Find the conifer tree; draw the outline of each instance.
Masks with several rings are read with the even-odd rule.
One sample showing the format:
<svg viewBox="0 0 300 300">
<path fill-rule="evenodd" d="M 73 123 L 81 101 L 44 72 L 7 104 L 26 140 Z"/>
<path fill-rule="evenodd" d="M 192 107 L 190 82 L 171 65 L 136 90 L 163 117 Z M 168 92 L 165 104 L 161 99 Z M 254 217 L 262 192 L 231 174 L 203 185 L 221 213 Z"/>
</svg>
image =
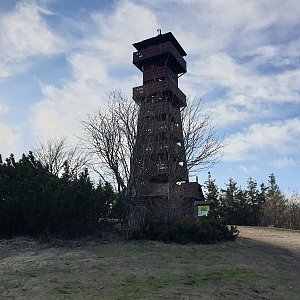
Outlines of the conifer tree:
<svg viewBox="0 0 300 300">
<path fill-rule="evenodd" d="M 205 200 L 211 203 L 212 205 L 212 213 L 214 216 L 219 217 L 220 215 L 220 210 L 219 191 L 217 186 L 215 183 L 215 179 L 212 179 L 211 173 L 209 171 L 208 174 L 208 180 L 204 182 L 205 196 Z"/>
<path fill-rule="evenodd" d="M 285 198 L 277 184 L 276 179 L 274 174 L 272 173 L 269 177 L 265 203 L 264 202 L 263 208 L 263 212 L 262 221 L 263 225 L 279 227 L 283 227 L 285 223 L 286 206 L 286 202 Z"/>
<path fill-rule="evenodd" d="M 247 181 L 247 187 L 245 193 L 247 201 L 248 209 L 248 213 L 247 218 L 249 225 L 258 225 L 259 223 L 259 218 L 261 207 L 259 204 L 259 191 L 257 188 L 257 182 L 250 177 Z"/>
<path fill-rule="evenodd" d="M 235 216 L 236 208 L 235 197 L 238 191 L 237 183 L 231 178 L 229 178 L 229 181 L 227 185 L 226 184 L 226 189 L 221 189 L 221 193 L 222 193 L 220 198 L 221 208 L 220 206 L 221 213 L 225 219 L 227 219 L 228 223 L 232 224 L 236 224 L 236 220 Z"/>
<path fill-rule="evenodd" d="M 24 154 L 20 160 L 16 162 L 13 155 L 6 159 L 0 166 L 0 236 L 45 234 L 46 233 L 57 234 L 63 237 L 75 237 L 94 232 L 97 226 L 99 217 L 109 215 L 113 201 L 114 193 L 111 187 L 106 186 L 95 189 L 86 168 L 77 178 L 69 173 L 68 164 L 65 165 L 64 176 L 60 177 L 49 172 L 48 168 L 36 160 L 31 151 L 28 155 Z"/>
</svg>

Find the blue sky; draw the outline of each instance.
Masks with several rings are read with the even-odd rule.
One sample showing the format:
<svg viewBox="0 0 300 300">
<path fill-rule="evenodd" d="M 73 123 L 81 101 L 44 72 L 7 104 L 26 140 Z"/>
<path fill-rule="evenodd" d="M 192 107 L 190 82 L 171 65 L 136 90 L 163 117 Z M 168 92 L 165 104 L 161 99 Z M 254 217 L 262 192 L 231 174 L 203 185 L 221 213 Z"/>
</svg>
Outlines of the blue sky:
<svg viewBox="0 0 300 300">
<path fill-rule="evenodd" d="M 212 114 L 217 132 L 228 143 L 221 162 L 210 170 L 219 186 L 223 187 L 230 176 L 244 187 L 249 176 L 260 182 L 266 182 L 270 173 L 274 173 L 281 188 L 286 192 L 299 190 L 300 150 L 300 3 L 296 0 L 247 0 L 174 0 L 170 1 L 152 0 L 121 0 L 117 1 L 81 0 L 0 0 L 0 153 L 6 158 L 12 151 L 17 157 L 33 148 L 40 141 L 45 141 L 50 137 L 67 136 L 75 142 L 77 136 L 81 134 L 80 120 L 107 103 L 107 93 L 118 88 L 130 95 L 132 87 L 142 84 L 142 75 L 132 64 L 133 43 L 155 35 L 158 28 L 165 32 L 172 31 L 187 53 L 188 73 L 181 77 L 179 86 L 189 97 L 205 97 L 204 111 Z M 207 171 L 199 174 L 201 182 L 207 179 Z"/>
</svg>

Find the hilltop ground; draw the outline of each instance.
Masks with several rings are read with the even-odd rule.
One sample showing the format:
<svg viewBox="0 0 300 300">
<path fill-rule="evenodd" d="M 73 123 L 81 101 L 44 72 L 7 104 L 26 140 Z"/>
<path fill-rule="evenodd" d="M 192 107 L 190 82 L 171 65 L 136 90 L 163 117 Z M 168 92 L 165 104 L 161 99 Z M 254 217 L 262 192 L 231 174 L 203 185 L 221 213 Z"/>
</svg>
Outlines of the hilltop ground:
<svg viewBox="0 0 300 300">
<path fill-rule="evenodd" d="M 93 241 L 68 242 L 54 241 L 43 243 L 27 238 L 18 238 L 0 241 L 0 299 L 189 299 L 299 299 L 300 291 L 300 232 L 267 228 L 239 227 L 240 235 L 237 241 L 214 245 L 181 245 L 152 242 L 104 243 Z"/>
</svg>

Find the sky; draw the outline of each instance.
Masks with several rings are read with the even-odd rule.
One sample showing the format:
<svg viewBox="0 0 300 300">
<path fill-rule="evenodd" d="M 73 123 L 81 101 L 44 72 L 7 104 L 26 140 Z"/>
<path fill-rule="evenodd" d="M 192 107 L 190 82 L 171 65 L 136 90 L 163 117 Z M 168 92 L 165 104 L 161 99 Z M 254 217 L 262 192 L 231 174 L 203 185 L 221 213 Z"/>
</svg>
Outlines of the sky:
<svg viewBox="0 0 300 300">
<path fill-rule="evenodd" d="M 189 97 L 204 97 L 203 111 L 212 115 L 216 132 L 227 144 L 221 161 L 210 170 L 218 186 L 224 187 L 230 176 L 244 188 L 250 176 L 259 183 L 267 183 L 269 174 L 274 173 L 280 187 L 285 193 L 299 191 L 300 151 L 300 2 L 296 0 L 171 0 L 63 0 L 0 0 L 0 153 L 6 158 L 13 152 L 17 158 L 51 137 L 67 136 L 72 142 L 82 134 L 81 120 L 100 108 L 105 108 L 109 93 L 117 89 L 131 96 L 132 87 L 142 85 L 142 74 L 132 63 L 132 54 L 135 50 L 132 44 L 156 35 L 159 28 L 164 33 L 171 31 L 187 53 L 186 59 L 188 72 L 179 79 L 179 87 Z M 207 170 L 198 174 L 200 183 L 207 179 Z"/>
</svg>

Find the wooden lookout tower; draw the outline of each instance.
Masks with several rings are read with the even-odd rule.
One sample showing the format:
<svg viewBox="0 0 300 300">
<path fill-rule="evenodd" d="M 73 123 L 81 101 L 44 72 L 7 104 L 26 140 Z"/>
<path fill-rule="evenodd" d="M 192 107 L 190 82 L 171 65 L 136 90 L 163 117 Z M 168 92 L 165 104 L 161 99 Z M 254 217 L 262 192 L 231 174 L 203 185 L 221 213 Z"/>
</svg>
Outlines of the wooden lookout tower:
<svg viewBox="0 0 300 300">
<path fill-rule="evenodd" d="M 186 53 L 171 32 L 163 34 L 160 33 L 156 36 L 133 44 L 137 51 L 133 53 L 133 63 L 143 74 L 143 85 L 133 88 L 133 98 L 140 108 L 137 127 L 137 137 L 132 164 L 131 193 L 133 198 L 138 198 L 161 197 L 169 195 L 170 189 L 174 190 L 181 186 L 181 189 L 188 193 L 191 187 L 188 183 L 188 172 L 183 137 L 181 114 L 181 109 L 186 106 L 186 96 L 178 87 L 178 78 L 187 71 L 185 57 Z M 196 184 L 192 189 L 197 190 Z"/>
</svg>

